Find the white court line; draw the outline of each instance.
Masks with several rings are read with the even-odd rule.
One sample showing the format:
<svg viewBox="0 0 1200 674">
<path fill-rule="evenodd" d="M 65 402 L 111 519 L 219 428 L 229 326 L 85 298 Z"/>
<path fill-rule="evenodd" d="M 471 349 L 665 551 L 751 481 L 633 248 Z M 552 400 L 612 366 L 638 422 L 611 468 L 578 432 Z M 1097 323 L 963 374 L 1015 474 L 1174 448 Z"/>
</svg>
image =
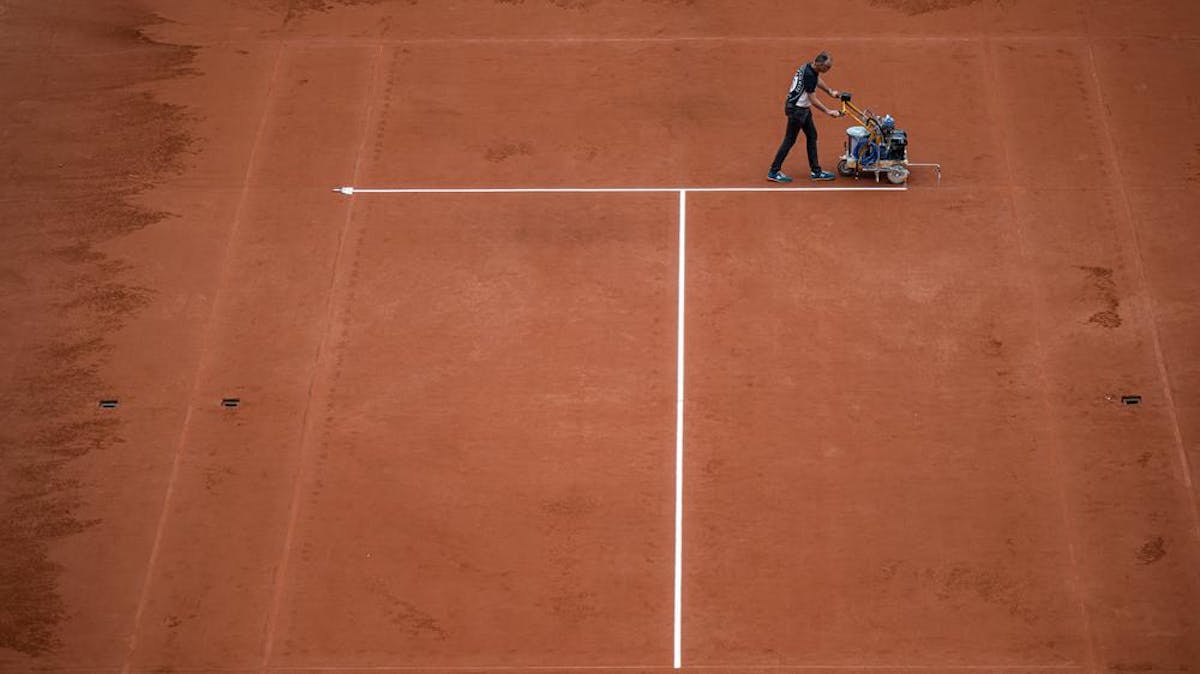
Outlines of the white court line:
<svg viewBox="0 0 1200 674">
<path fill-rule="evenodd" d="M 651 187 L 605 188 L 568 187 L 554 188 L 362 188 L 345 186 L 331 189 L 346 196 L 357 194 L 487 194 L 510 193 L 647 193 L 700 192 L 732 193 L 745 192 L 847 192 L 851 191 L 870 192 L 900 192 L 907 191 L 907 186 L 853 187 Z"/>
<path fill-rule="evenodd" d="M 720 669 L 729 672 L 740 669 L 753 671 L 757 670 L 802 669 L 840 669 L 863 670 L 906 670 L 915 669 L 919 672 L 958 672 L 965 669 L 982 669 L 986 672 L 1006 672 L 1010 669 L 1017 669 L 1027 673 L 1042 670 L 1046 672 L 1060 672 L 1067 669 L 1069 673 L 1085 667 L 1080 664 L 689 664 L 688 669 Z"/>
<path fill-rule="evenodd" d="M 677 364 L 675 487 L 674 554 L 674 607 L 673 630 L 673 668 L 681 669 L 682 567 L 682 512 L 683 490 L 683 422 L 684 390 L 685 273 L 686 227 L 686 190 L 679 190 L 678 250 Z"/>
</svg>

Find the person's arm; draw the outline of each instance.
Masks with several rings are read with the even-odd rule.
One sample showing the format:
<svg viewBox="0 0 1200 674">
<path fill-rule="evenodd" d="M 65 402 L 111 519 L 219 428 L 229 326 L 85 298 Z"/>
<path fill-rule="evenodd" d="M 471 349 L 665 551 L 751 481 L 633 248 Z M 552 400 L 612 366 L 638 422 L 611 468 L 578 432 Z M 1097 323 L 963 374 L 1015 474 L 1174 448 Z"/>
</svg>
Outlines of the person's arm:
<svg viewBox="0 0 1200 674">
<path fill-rule="evenodd" d="M 814 71 L 809 71 L 810 78 L 804 85 L 805 89 L 808 93 L 808 97 L 810 102 L 810 106 L 816 106 L 830 116 L 837 117 L 841 115 L 840 111 L 832 110 L 824 105 L 816 96 L 816 90 L 819 88 L 832 94 L 831 90 L 822 83 L 818 74 Z"/>
<path fill-rule="evenodd" d="M 827 114 L 833 117 L 840 117 L 843 113 L 839 110 L 833 110 L 825 106 L 824 103 L 817 98 L 815 92 L 809 96 L 811 106 L 814 105 L 822 110 Z"/>
<path fill-rule="evenodd" d="M 832 116 L 832 118 L 840 118 L 841 114 L 841 110 L 831 110 L 823 105 L 825 104 L 817 100 L 816 96 L 812 96 L 812 102 L 816 103 L 827 115 Z M 817 88 L 825 92 L 829 95 L 835 98 L 839 96 L 839 91 L 835 89 L 829 89 L 826 83 L 821 82 L 821 78 L 817 78 Z"/>
</svg>

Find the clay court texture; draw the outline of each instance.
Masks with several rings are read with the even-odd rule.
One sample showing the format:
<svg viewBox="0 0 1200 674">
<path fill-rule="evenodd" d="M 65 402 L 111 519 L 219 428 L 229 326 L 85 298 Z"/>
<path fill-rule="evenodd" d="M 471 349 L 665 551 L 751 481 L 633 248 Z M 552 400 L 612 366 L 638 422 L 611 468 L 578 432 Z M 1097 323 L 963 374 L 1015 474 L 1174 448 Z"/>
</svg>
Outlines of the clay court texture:
<svg viewBox="0 0 1200 674">
<path fill-rule="evenodd" d="M 1200 270 L 1200 5 L 1192 0 L 845 0 L 0 0 L 0 316 L 0 672 L 606 672 L 1003 673 L 1200 671 Z M 827 81 L 907 129 L 911 161 L 940 162 L 943 175 L 920 169 L 899 189 L 867 178 L 809 183 L 802 138 L 784 168 L 800 179 L 785 191 L 764 178 L 784 128 L 783 98 L 795 69 L 823 49 L 836 59 Z M 847 121 L 818 116 L 822 164 L 831 169 L 842 149 Z"/>
</svg>

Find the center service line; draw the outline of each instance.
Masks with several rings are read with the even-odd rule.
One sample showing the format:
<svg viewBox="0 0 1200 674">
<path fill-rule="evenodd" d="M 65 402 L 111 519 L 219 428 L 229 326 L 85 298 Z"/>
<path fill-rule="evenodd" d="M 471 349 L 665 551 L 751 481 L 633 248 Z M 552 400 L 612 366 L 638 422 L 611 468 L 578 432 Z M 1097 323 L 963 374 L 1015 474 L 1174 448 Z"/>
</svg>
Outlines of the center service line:
<svg viewBox="0 0 1200 674">
<path fill-rule="evenodd" d="M 678 261 L 677 358 L 675 487 L 674 558 L 673 668 L 681 669 L 682 565 L 683 432 L 684 376 L 685 285 L 686 245 L 686 190 L 679 190 Z"/>
</svg>

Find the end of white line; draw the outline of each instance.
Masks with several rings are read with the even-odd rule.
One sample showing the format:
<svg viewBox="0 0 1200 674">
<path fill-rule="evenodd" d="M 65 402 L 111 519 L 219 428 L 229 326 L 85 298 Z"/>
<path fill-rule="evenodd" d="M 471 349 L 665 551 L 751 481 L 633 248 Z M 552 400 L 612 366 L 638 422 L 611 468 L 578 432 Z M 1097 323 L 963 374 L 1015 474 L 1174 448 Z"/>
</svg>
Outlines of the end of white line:
<svg viewBox="0 0 1200 674">
<path fill-rule="evenodd" d="M 338 193 L 349 196 L 354 194 L 356 188 L 349 186 L 342 186 L 344 187 L 333 188 L 332 191 Z"/>
</svg>

